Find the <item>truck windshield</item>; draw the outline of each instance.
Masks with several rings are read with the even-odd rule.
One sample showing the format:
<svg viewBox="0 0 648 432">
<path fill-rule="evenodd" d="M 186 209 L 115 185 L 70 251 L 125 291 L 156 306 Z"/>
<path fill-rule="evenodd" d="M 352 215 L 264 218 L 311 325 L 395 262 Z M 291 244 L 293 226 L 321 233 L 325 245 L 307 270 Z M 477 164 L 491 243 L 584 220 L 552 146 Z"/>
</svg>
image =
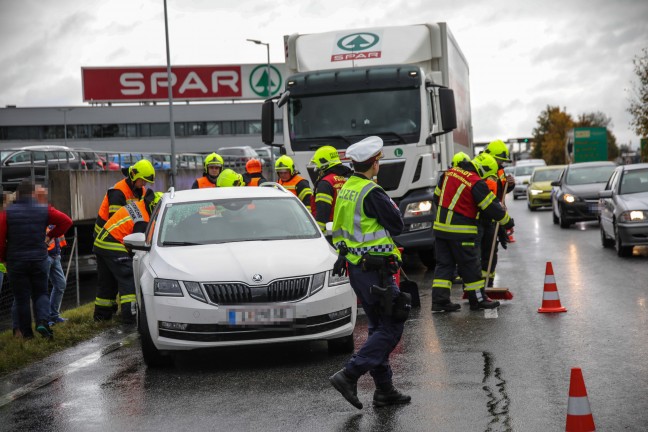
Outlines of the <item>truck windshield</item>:
<svg viewBox="0 0 648 432">
<path fill-rule="evenodd" d="M 406 88 L 365 92 L 306 96 L 291 98 L 288 108 L 288 118 L 291 144 L 294 151 L 310 151 L 325 144 L 344 149 L 367 136 L 376 135 L 381 137 L 386 145 L 395 145 L 419 142 L 421 126 L 421 106 L 419 88 Z"/>
</svg>

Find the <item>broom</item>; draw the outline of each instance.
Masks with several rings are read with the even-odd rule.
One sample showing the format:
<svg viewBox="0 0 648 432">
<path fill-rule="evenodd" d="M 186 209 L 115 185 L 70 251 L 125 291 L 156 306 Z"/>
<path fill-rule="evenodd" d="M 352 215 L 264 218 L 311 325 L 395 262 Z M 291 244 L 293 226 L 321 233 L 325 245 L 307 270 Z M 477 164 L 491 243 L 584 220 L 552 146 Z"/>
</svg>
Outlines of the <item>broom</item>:
<svg viewBox="0 0 648 432">
<path fill-rule="evenodd" d="M 485 281 L 485 291 L 489 298 L 499 300 L 511 300 L 513 297 L 513 295 L 508 288 L 487 288 L 488 284 L 490 280 L 491 269 L 495 251 L 500 225 L 497 221 L 495 228 L 490 252 L 489 261 L 487 269 L 487 273 Z M 504 187 L 504 191 L 503 196 L 505 201 L 506 193 L 507 195 L 508 181 Z M 506 210 L 506 204 L 503 202 L 503 206 Z"/>
</svg>

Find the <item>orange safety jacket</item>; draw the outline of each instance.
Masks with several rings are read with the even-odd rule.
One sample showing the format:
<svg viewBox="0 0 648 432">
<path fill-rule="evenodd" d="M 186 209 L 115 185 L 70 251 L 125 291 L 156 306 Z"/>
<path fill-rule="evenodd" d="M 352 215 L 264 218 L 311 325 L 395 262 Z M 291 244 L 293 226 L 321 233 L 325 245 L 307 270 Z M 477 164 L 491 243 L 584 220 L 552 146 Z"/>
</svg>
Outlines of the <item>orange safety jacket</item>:
<svg viewBox="0 0 648 432">
<path fill-rule="evenodd" d="M 93 251 L 109 255 L 123 255 L 128 253 L 123 241 L 124 237 L 134 232 L 135 225 L 139 222 L 149 223 L 150 218 L 145 201 L 141 200 L 136 202 L 128 204 L 117 211 L 106 223 L 95 239 Z"/>
<path fill-rule="evenodd" d="M 258 186 L 261 179 L 260 177 L 251 177 L 249 180 L 249 182 L 246 182 L 246 186 Z"/>
<path fill-rule="evenodd" d="M 312 194 L 312 190 L 309 186 L 309 182 L 299 175 L 296 174 L 291 177 L 291 179 L 285 182 L 279 179 L 278 183 L 284 187 L 285 189 L 290 191 L 296 196 L 308 207 L 310 206 L 310 201 Z M 300 187 L 299 183 L 304 181 L 304 184 Z"/>
<path fill-rule="evenodd" d="M 109 218 L 118 210 L 123 206 L 121 204 L 109 203 L 108 192 L 115 189 L 120 191 L 125 196 L 126 204 L 137 201 L 141 198 L 138 198 L 128 184 L 127 179 L 123 179 L 115 184 L 115 185 L 106 192 L 98 213 L 95 226 L 95 234 L 99 233 Z M 142 187 L 142 192 L 141 197 L 145 197 L 145 187 Z"/>
<path fill-rule="evenodd" d="M 199 189 L 202 188 L 212 188 L 217 187 L 216 184 L 210 181 L 207 176 L 203 176 L 197 179 L 196 180 Z"/>
</svg>

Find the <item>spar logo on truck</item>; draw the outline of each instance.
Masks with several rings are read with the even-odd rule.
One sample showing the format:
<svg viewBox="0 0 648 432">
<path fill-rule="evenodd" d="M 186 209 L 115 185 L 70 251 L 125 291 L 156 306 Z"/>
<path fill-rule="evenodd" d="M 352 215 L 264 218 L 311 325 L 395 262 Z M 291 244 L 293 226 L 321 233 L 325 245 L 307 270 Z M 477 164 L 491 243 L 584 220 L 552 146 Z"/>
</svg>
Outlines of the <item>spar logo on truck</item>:
<svg viewBox="0 0 648 432">
<path fill-rule="evenodd" d="M 349 60 L 376 59 L 381 57 L 381 34 L 366 32 L 357 32 L 359 33 L 345 34 L 343 33 L 336 35 L 336 42 L 331 59 L 332 62 Z"/>
</svg>

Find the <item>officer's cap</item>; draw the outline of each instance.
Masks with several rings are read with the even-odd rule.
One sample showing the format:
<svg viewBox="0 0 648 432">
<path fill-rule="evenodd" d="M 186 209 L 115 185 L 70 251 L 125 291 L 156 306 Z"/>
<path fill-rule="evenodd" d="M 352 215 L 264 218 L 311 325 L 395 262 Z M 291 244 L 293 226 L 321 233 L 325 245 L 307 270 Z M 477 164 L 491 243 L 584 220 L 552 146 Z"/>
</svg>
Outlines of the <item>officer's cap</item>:
<svg viewBox="0 0 648 432">
<path fill-rule="evenodd" d="M 348 147 L 346 151 L 346 156 L 354 162 L 374 162 L 374 161 L 382 158 L 383 154 L 382 155 L 383 142 L 381 138 L 376 136 L 370 136 Z"/>
</svg>

